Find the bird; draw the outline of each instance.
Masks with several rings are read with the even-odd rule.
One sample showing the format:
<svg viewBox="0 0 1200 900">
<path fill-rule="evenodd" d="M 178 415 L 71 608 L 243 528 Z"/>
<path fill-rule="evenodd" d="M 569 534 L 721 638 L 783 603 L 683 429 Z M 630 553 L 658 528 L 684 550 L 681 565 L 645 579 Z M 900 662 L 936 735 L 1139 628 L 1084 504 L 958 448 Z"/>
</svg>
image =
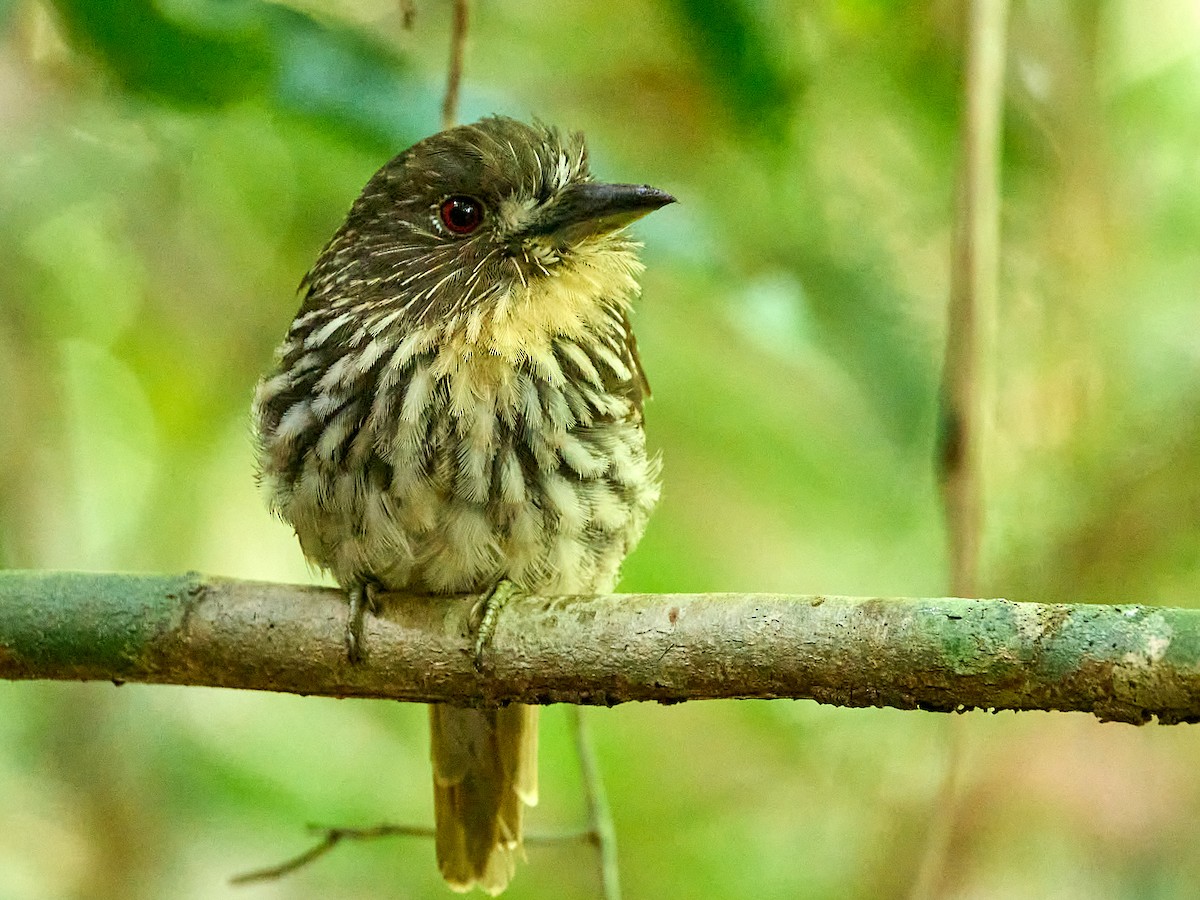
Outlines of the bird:
<svg viewBox="0 0 1200 900">
<path fill-rule="evenodd" d="M 610 592 L 646 525 L 661 491 L 661 459 L 645 445 L 644 406 L 651 393 L 630 319 L 643 267 L 626 226 L 675 199 L 648 184 L 603 183 L 592 178 L 585 137 L 544 124 L 494 116 L 434 133 L 393 158 L 372 176 L 300 285 L 302 303 L 254 397 L 258 476 L 271 510 L 294 528 L 306 560 L 331 574 L 349 596 L 347 644 L 351 661 L 362 657 L 361 621 L 379 591 L 435 595 L 477 594 L 495 600 L 484 624 L 510 593 L 550 596 Z M 436 853 L 441 874 L 452 889 L 500 893 L 508 885 L 522 852 L 523 808 L 537 803 L 537 707 L 461 708 L 439 703 L 430 707 Z M 476 653 L 487 644 L 481 627 Z"/>
</svg>

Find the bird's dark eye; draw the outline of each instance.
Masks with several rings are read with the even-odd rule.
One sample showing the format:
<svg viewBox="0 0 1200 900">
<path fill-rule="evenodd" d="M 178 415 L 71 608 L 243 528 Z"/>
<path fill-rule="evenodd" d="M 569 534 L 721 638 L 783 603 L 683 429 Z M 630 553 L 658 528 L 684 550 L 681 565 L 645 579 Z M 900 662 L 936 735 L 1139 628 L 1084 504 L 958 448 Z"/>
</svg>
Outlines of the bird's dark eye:
<svg viewBox="0 0 1200 900">
<path fill-rule="evenodd" d="M 483 220 L 483 206 L 481 202 L 472 197 L 461 195 L 454 195 L 444 200 L 440 207 L 440 215 L 442 222 L 452 233 L 462 235 L 468 234 L 476 230 Z"/>
</svg>

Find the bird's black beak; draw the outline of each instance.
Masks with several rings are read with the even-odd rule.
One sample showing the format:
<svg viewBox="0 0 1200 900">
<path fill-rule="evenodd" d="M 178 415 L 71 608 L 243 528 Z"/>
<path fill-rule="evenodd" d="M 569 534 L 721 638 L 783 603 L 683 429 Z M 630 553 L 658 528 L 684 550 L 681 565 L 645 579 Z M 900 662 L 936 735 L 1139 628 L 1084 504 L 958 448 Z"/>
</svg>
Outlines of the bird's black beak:
<svg viewBox="0 0 1200 900">
<path fill-rule="evenodd" d="M 560 194 L 526 232 L 528 236 L 543 235 L 552 236 L 561 244 L 570 244 L 587 237 L 603 235 L 623 227 L 651 212 L 676 201 L 671 195 L 647 185 L 615 184 L 585 182 L 569 186 Z"/>
</svg>

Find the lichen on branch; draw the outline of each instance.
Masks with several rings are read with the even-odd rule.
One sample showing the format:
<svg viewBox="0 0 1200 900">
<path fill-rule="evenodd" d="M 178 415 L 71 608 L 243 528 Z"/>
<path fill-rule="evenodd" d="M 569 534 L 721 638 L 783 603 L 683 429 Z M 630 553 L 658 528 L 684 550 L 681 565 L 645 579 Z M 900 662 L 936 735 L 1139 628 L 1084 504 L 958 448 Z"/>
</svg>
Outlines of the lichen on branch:
<svg viewBox="0 0 1200 900">
<path fill-rule="evenodd" d="M 946 598 L 924 599 L 757 594 L 633 594 L 550 598 L 523 596 L 510 600 L 500 617 L 481 672 L 474 667 L 471 625 L 475 597 L 381 595 L 379 612 L 364 623 L 366 659 L 350 665 L 344 646 L 346 598 L 334 589 L 235 580 L 198 575 L 141 575 L 0 571 L 0 677 L 11 679 L 105 680 L 206 686 L 473 705 L 515 702 L 607 705 L 636 700 L 671 702 L 723 698 L 802 698 L 843 706 L 933 710 L 1075 710 L 1129 723 L 1200 721 L 1200 611 L 1135 605 L 1074 605 Z"/>
</svg>

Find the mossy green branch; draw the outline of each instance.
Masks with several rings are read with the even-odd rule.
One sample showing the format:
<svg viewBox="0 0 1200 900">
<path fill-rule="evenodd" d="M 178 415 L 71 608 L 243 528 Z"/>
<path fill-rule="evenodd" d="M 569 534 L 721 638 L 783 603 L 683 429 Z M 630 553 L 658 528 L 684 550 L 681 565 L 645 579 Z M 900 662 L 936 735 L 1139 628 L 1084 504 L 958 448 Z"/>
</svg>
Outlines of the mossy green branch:
<svg viewBox="0 0 1200 900">
<path fill-rule="evenodd" d="M 611 704 L 640 699 L 667 702 L 719 698 L 806 698 L 837 705 L 936 710 L 1075 710 L 1129 723 L 1200 721 L 1200 611 L 1136 605 L 1045 605 L 994 600 L 865 598 L 752 594 L 638 594 L 557 598 L 517 597 L 501 613 L 482 674 L 473 665 L 471 619 L 475 598 L 385 595 L 365 626 L 366 660 L 349 665 L 343 644 L 347 604 L 337 590 L 186 575 L 161 576 L 0 571 L 0 677 L 10 679 L 104 680 L 215 686 L 308 694 L 476 704 L 509 702 Z"/>
</svg>

